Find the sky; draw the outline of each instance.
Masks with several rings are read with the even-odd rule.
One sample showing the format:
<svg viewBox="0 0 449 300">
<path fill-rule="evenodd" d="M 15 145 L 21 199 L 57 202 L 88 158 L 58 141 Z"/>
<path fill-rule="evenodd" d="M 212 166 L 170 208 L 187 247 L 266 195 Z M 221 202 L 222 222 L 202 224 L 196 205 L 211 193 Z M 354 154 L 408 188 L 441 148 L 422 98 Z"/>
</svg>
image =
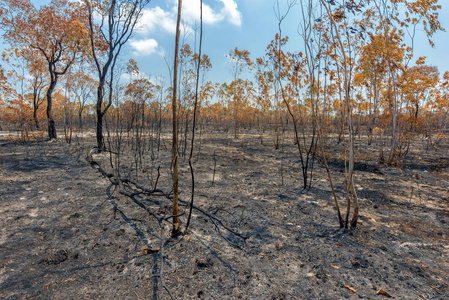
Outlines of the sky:
<svg viewBox="0 0 449 300">
<path fill-rule="evenodd" d="M 207 75 L 207 79 L 216 82 L 229 82 L 231 78 L 230 64 L 226 56 L 233 48 L 245 49 L 249 51 L 253 60 L 264 55 L 266 47 L 274 37 L 278 29 L 278 21 L 274 12 L 275 0 L 203 0 L 203 53 L 210 57 L 213 68 Z M 163 77 L 169 82 L 169 70 L 167 63 L 172 66 L 175 40 L 175 30 L 177 10 L 177 0 L 152 0 L 145 10 L 134 34 L 123 51 L 122 61 L 126 61 L 132 58 L 137 61 L 140 71 L 152 77 Z M 449 31 L 439 32 L 434 36 L 435 48 L 430 47 L 423 32 L 418 31 L 415 43 L 415 56 L 427 56 L 426 64 L 438 66 L 441 74 L 449 70 Z M 195 32 L 194 28 L 199 26 L 199 0 L 183 0 L 183 27 L 181 41 L 186 41 L 192 45 L 195 38 Z M 295 51 L 303 51 L 301 40 L 296 31 L 300 18 L 300 8 L 297 4 L 289 13 L 283 24 L 283 33 L 290 36 L 289 49 Z M 440 21 L 445 29 L 449 30 L 449 0 L 440 0 L 442 7 L 440 14 Z M 43 5 L 49 2 L 48 0 L 31 0 L 36 5 Z M 280 0 L 281 10 L 285 10 L 286 0 Z"/>
<path fill-rule="evenodd" d="M 215 82 L 225 82 L 231 80 L 230 64 L 225 55 L 236 47 L 250 51 L 253 60 L 264 55 L 266 47 L 274 37 L 278 29 L 278 21 L 274 12 L 275 0 L 203 0 L 203 52 L 210 57 L 213 67 L 206 77 Z M 138 62 L 139 67 L 143 72 L 156 76 L 168 77 L 168 68 L 164 58 L 172 64 L 174 49 L 177 0 L 157 1 L 153 0 L 150 5 L 145 11 L 139 28 L 130 43 L 129 55 Z M 437 47 L 431 48 L 422 30 L 417 32 L 415 40 L 415 57 L 426 56 L 426 64 L 438 66 L 441 73 L 449 70 L 449 31 L 437 33 L 433 39 Z M 303 46 L 296 30 L 300 19 L 300 8 L 298 4 L 289 13 L 283 24 L 283 32 L 290 37 L 289 48 L 298 51 L 303 51 Z M 188 27 L 186 36 L 189 42 L 193 43 L 195 34 L 193 29 L 199 18 L 199 0 L 183 0 L 183 23 Z M 449 29 L 449 0 L 440 0 L 442 7 L 440 18 L 443 27 Z M 285 0 L 280 0 L 281 10 L 285 10 Z"/>
<path fill-rule="evenodd" d="M 217 83 L 231 80 L 230 64 L 225 55 L 236 47 L 250 51 L 252 60 L 263 55 L 266 47 L 273 38 L 277 30 L 277 22 L 273 10 L 273 0 L 203 0 L 203 54 L 207 54 L 211 60 L 213 67 L 207 74 L 207 79 Z M 129 45 L 131 57 L 137 61 L 141 70 L 154 76 L 168 77 L 169 73 L 166 60 L 172 65 L 174 52 L 177 5 L 177 0 L 170 0 L 166 1 L 152 1 L 150 5 L 145 11 L 140 22 L 139 27 Z M 181 42 L 185 41 L 193 47 L 195 36 L 199 39 L 199 0 L 184 0 L 182 14 L 183 23 L 181 33 Z M 197 27 L 198 32 L 194 33 Z"/>
</svg>

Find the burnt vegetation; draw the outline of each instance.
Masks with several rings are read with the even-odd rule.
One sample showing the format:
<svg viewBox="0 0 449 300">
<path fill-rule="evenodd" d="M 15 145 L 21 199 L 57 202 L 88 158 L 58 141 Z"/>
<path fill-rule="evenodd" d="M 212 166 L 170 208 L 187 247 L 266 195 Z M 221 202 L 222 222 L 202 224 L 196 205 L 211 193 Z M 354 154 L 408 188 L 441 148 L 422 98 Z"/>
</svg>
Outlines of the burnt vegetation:
<svg viewBox="0 0 449 300">
<path fill-rule="evenodd" d="M 195 41 L 191 46 L 181 38 L 182 0 L 178 1 L 175 49 L 168 82 L 147 76 L 133 58 L 125 63 L 119 59 L 149 0 L 80 1 L 56 0 L 37 8 L 27 1 L 8 0 L 0 5 L 0 20 L 4 41 L 12 46 L 1 57 L 9 67 L 0 69 L 0 197 L 2 201 L 0 247 L 0 297 L 7 299 L 89 298 L 214 299 L 347 299 L 383 297 L 442 299 L 449 297 L 449 212 L 449 157 L 449 73 L 440 74 L 437 67 L 426 65 L 424 57 L 413 58 L 413 30 L 422 29 L 430 40 L 439 29 L 437 1 L 298 1 L 275 2 L 274 11 L 279 26 L 263 57 L 253 59 L 250 52 L 236 47 L 227 54 L 232 79 L 224 84 L 207 81 L 212 66 L 210 58 L 202 52 L 202 0 Z M 287 52 L 290 38 L 284 35 L 284 20 L 299 9 L 298 34 L 304 48 Z M 38 28 L 51 32 L 46 40 Z"/>
</svg>

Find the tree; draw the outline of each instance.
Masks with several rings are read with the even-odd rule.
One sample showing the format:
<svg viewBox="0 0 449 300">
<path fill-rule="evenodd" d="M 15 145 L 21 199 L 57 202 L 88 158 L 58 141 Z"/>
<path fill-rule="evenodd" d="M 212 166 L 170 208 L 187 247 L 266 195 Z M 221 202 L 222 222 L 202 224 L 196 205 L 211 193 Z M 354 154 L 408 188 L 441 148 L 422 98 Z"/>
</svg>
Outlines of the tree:
<svg viewBox="0 0 449 300">
<path fill-rule="evenodd" d="M 200 70 L 202 62 L 201 56 L 202 52 L 202 47 L 203 25 L 203 4 L 202 0 L 200 0 L 200 29 L 199 48 L 199 52 L 197 56 L 197 62 L 195 92 L 194 110 L 193 115 L 192 133 L 191 142 L 191 146 L 189 158 L 189 165 L 191 173 L 191 198 L 189 212 L 187 221 L 186 226 L 186 230 L 189 227 L 193 208 L 195 191 L 195 181 L 193 165 L 192 159 L 194 147 L 195 135 L 196 123 L 198 103 L 199 93 L 199 80 Z M 208 63 L 208 58 L 204 60 Z M 210 67 L 211 67 L 210 61 L 209 63 Z"/>
<path fill-rule="evenodd" d="M 340 59 L 335 59 L 335 63 L 341 66 L 343 74 L 343 89 L 347 123 L 349 134 L 349 143 L 348 148 L 349 152 L 348 163 L 348 170 L 345 169 L 347 212 L 346 216 L 345 227 L 348 227 L 348 221 L 351 203 L 351 198 L 354 205 L 354 210 L 353 217 L 351 221 L 351 226 L 356 227 L 358 219 L 358 214 L 359 210 L 358 199 L 354 183 L 353 175 L 354 171 L 354 135 L 353 112 L 351 98 L 351 85 L 352 75 L 353 57 L 351 57 L 353 51 L 351 47 L 349 31 L 349 25 L 345 20 L 345 12 L 340 6 L 332 11 L 328 5 L 324 0 L 320 0 L 321 3 L 325 10 L 331 30 L 331 34 L 333 34 L 333 40 L 337 48 L 339 48 L 341 55 Z M 359 5 L 354 4 L 355 7 L 349 6 L 348 10 L 353 11 L 359 9 Z M 346 36 L 346 40 L 342 39 Z"/>
<path fill-rule="evenodd" d="M 0 24 L 5 31 L 3 35 L 8 42 L 12 45 L 17 45 L 22 48 L 38 50 L 41 56 L 42 62 L 47 64 L 50 81 L 46 94 L 47 102 L 48 135 L 51 140 L 57 138 L 54 118 L 52 112 L 52 95 L 60 76 L 64 75 L 77 58 L 82 51 L 86 35 L 85 27 L 82 22 L 81 12 L 77 3 L 67 0 L 52 0 L 49 5 L 41 6 L 38 10 L 27 0 L 5 0 L 1 6 L 1 20 Z"/>
<path fill-rule="evenodd" d="M 21 123 L 21 128 L 23 124 L 24 125 L 23 121 L 27 120 L 29 116 L 27 116 L 19 109 L 28 109 L 28 103 L 26 103 L 26 91 L 27 93 L 26 82 L 27 82 L 26 77 L 27 73 L 26 72 L 26 62 L 23 56 L 23 52 L 17 48 L 9 48 L 2 52 L 2 58 L 7 64 L 9 68 L 6 74 L 5 82 L 9 88 L 5 92 L 5 100 L 11 105 L 7 106 L 11 109 L 16 110 L 18 116 L 23 116 L 24 119 L 22 121 L 16 120 L 12 123 Z M 13 120 L 11 117 L 8 119 Z"/>
<path fill-rule="evenodd" d="M 189 44 L 185 43 L 179 51 L 179 55 L 178 70 L 179 68 L 178 93 L 179 100 L 178 107 L 178 121 L 180 125 L 179 132 L 185 132 L 181 137 L 180 143 L 184 145 L 180 147 L 180 153 L 185 157 L 187 146 L 190 116 L 194 108 L 196 84 L 197 79 L 199 85 L 199 79 L 197 76 L 196 71 L 198 67 L 205 71 L 209 70 L 212 66 L 209 58 L 206 54 L 202 56 L 200 65 L 198 66 L 199 54 L 193 52 Z M 182 127 L 184 123 L 184 129 Z"/>
<path fill-rule="evenodd" d="M 180 229 L 178 213 L 178 196 L 179 192 L 178 188 L 179 184 L 178 173 L 178 142 L 177 135 L 178 131 L 177 118 L 177 92 L 178 60 L 179 43 L 180 31 L 181 11 L 182 7 L 182 0 L 178 0 L 177 24 L 176 25 L 175 49 L 174 58 L 173 82 L 172 99 L 172 116 L 173 120 L 172 133 L 172 154 L 173 158 L 172 162 L 173 166 L 173 227 L 172 231 L 175 235 L 180 232 Z"/>
<path fill-rule="evenodd" d="M 437 85 L 439 78 L 438 68 L 434 66 L 428 66 L 421 63 L 411 68 L 403 74 L 403 88 L 407 100 L 411 123 L 412 128 L 417 129 L 419 128 L 419 117 L 420 109 L 426 102 L 430 94 L 430 90 Z"/>
<path fill-rule="evenodd" d="M 266 123 L 268 122 L 268 116 L 269 110 L 272 104 L 272 97 L 271 90 L 273 86 L 274 78 L 272 70 L 268 70 L 269 65 L 267 60 L 263 58 L 257 58 L 256 62 L 257 70 L 255 78 L 257 85 L 257 94 L 256 98 L 255 105 L 258 110 L 258 114 L 257 116 L 261 139 L 262 143 L 262 134 L 265 130 Z"/>
<path fill-rule="evenodd" d="M 132 105 L 132 109 L 128 126 L 128 131 L 133 127 L 135 122 L 137 123 L 139 122 L 143 126 L 145 119 L 145 110 L 149 100 L 152 98 L 155 91 L 155 87 L 153 83 L 148 79 L 144 78 L 140 78 L 134 80 L 126 86 L 124 95 L 130 97 Z"/>
<path fill-rule="evenodd" d="M 45 98 L 41 96 L 42 93 L 45 88 L 48 87 L 48 79 L 46 75 L 45 65 L 41 64 L 38 51 L 27 51 L 24 53 L 27 57 L 27 67 L 31 78 L 29 79 L 33 97 L 33 118 L 35 123 L 36 129 L 39 129 L 38 110 L 40 106 L 44 103 Z"/>
<path fill-rule="evenodd" d="M 254 64 L 249 57 L 250 53 L 248 50 L 240 50 L 236 47 L 235 49 L 230 51 L 230 52 L 227 56 L 231 64 L 233 81 L 227 86 L 230 98 L 233 102 L 234 130 L 234 137 L 237 138 L 237 133 L 239 121 L 239 112 L 252 93 L 253 89 L 253 84 L 251 80 L 245 79 L 240 78 L 243 72 L 252 70 Z"/>
<path fill-rule="evenodd" d="M 4 99 L 7 94 L 11 92 L 11 89 L 7 80 L 7 76 L 5 75 L 5 71 L 1 64 L 0 67 L 0 101 L 4 101 L 6 99 Z"/>
<path fill-rule="evenodd" d="M 109 108 L 111 107 L 113 99 L 113 87 L 116 63 L 124 45 L 125 45 L 131 36 L 140 17 L 143 9 L 151 0 L 82 0 L 89 24 L 90 52 L 95 68 L 98 74 L 98 79 L 96 109 L 97 122 L 96 125 L 96 134 L 98 150 L 101 151 L 104 149 L 103 126 L 103 118 Z M 108 90 L 105 90 L 106 83 Z"/>
<path fill-rule="evenodd" d="M 374 7 L 365 10 L 365 16 L 368 18 L 377 18 L 378 22 L 374 28 L 377 32 L 382 32 L 385 39 L 385 49 L 391 49 L 390 44 L 394 45 L 395 41 L 403 42 L 405 31 L 411 37 L 411 46 L 406 49 L 409 53 L 402 58 L 402 65 L 398 64 L 397 55 L 386 55 L 387 69 L 389 78 L 388 97 L 390 101 L 391 121 L 391 146 L 387 164 L 392 164 L 394 160 L 400 153 L 398 149 L 400 135 L 399 116 L 399 103 L 402 95 L 399 92 L 399 79 L 401 72 L 407 71 L 408 64 L 413 57 L 413 50 L 414 38 L 418 25 L 422 25 L 422 28 L 426 35 L 431 46 L 434 46 L 432 39 L 433 34 L 439 30 L 444 30 L 441 25 L 438 19 L 439 15 L 438 11 L 442 6 L 438 4 L 438 0 L 423 0 L 417 1 L 395 0 L 388 1 L 373 1 Z M 391 52 L 388 54 L 395 54 L 396 51 L 386 50 Z M 402 49 L 406 45 L 401 45 Z"/>
<path fill-rule="evenodd" d="M 354 79 L 358 80 L 360 86 L 365 86 L 368 90 L 367 95 L 369 99 L 368 116 L 368 144 L 372 144 L 372 130 L 376 127 L 377 117 L 379 113 L 379 103 L 381 92 L 382 91 L 387 70 L 387 53 L 385 50 L 385 39 L 382 34 L 371 36 L 369 43 L 362 47 L 360 56 L 356 69 L 357 73 Z"/>
<path fill-rule="evenodd" d="M 45 99 L 42 95 L 43 90 L 48 86 L 47 72 L 45 64 L 42 64 L 39 50 L 27 49 L 9 48 L 2 52 L 2 59 L 7 63 L 10 68 L 5 79 L 9 79 L 9 84 L 10 92 L 13 91 L 14 96 L 10 93 L 5 92 L 9 98 L 14 97 L 28 101 L 32 95 L 33 117 L 36 129 L 39 129 L 38 110 L 40 106 L 44 103 Z"/>
<path fill-rule="evenodd" d="M 88 74 L 85 69 L 81 68 L 75 72 L 74 71 L 72 84 L 70 87 L 71 91 L 74 93 L 77 105 L 78 122 L 78 126 L 79 130 L 82 130 L 83 126 L 82 114 L 86 106 L 87 101 L 91 98 L 95 88 L 97 85 L 96 81 Z"/>
</svg>

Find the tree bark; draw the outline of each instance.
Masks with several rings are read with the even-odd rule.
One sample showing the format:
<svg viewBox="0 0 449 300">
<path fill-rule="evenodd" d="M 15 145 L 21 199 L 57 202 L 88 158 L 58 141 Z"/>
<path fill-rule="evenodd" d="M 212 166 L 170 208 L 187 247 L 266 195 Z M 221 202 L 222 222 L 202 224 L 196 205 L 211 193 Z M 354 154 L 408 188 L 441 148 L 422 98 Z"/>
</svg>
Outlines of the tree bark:
<svg viewBox="0 0 449 300">
<path fill-rule="evenodd" d="M 336 24 L 333 16 L 328 6 L 324 0 L 320 0 L 327 13 L 332 24 L 333 24 L 336 35 L 336 38 L 340 47 L 343 58 L 344 76 L 345 101 L 347 113 L 347 118 L 349 133 L 349 162 L 348 160 L 349 169 L 347 173 L 345 172 L 345 176 L 347 174 L 347 185 L 346 189 L 348 200 L 349 201 L 351 196 L 354 203 L 354 210 L 353 217 L 351 221 L 351 226 L 356 227 L 358 219 L 359 207 L 357 194 L 354 185 L 353 175 L 354 171 L 354 132 L 352 116 L 352 110 L 350 98 L 350 79 L 350 72 L 348 68 L 348 64 L 344 45 L 341 39 L 337 24 Z M 348 215 L 347 215 L 345 227 L 349 226 L 348 225 L 349 208 L 350 202 L 348 203 Z"/>
<path fill-rule="evenodd" d="M 82 111 L 84 110 L 80 110 L 78 113 L 78 121 L 79 131 L 82 131 L 83 124 L 82 123 Z"/>
<path fill-rule="evenodd" d="M 46 114 L 47 112 L 48 128 L 48 135 L 50 140 L 55 139 L 57 139 L 57 135 L 55 126 L 55 122 L 53 118 L 52 111 L 52 94 L 57 82 L 57 77 L 54 75 L 51 76 L 54 78 L 51 82 L 49 87 L 47 91 L 47 109 Z"/>
<path fill-rule="evenodd" d="M 103 116 L 104 114 L 102 110 L 103 92 L 103 88 L 104 84 L 105 83 L 100 81 L 99 84 L 97 91 L 96 116 L 97 114 L 96 131 L 96 135 L 98 151 L 100 152 L 105 149 L 104 148 L 103 127 Z"/>
<path fill-rule="evenodd" d="M 176 30 L 175 46 L 174 63 L 173 86 L 172 104 L 173 122 L 173 129 L 172 134 L 173 140 L 172 144 L 173 166 L 173 226 L 172 233 L 175 234 L 179 233 L 180 230 L 178 214 L 178 193 L 179 195 L 178 187 L 179 183 L 178 176 L 178 146 L 177 131 L 178 133 L 177 124 L 177 83 L 178 61 L 179 44 L 180 30 L 181 10 L 182 6 L 182 0 L 178 0 L 178 10 Z"/>
<path fill-rule="evenodd" d="M 202 47 L 203 23 L 203 12 L 202 5 L 203 1 L 200 0 L 200 31 L 199 48 L 196 75 L 195 98 L 193 116 L 192 130 L 191 145 L 189 160 L 189 164 L 191 173 L 191 199 L 189 213 L 186 225 L 186 231 L 188 228 L 190 223 L 194 201 L 195 189 L 195 181 L 193 165 L 192 158 L 193 154 L 195 137 L 196 121 L 197 116 L 198 100 L 199 80 L 201 63 Z"/>
<path fill-rule="evenodd" d="M 38 107 L 34 106 L 33 111 L 33 117 L 35 124 L 36 129 L 38 130 L 40 129 L 39 126 L 39 122 L 37 116 L 37 108 Z"/>
</svg>

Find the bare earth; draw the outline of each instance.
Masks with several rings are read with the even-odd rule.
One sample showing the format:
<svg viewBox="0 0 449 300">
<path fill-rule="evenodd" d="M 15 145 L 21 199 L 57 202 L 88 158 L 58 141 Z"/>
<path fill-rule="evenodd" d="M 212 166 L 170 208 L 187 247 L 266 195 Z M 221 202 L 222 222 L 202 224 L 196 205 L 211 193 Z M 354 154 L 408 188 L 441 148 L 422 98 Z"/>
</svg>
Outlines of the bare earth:
<svg viewBox="0 0 449 300">
<path fill-rule="evenodd" d="M 378 166 L 375 161 L 379 153 L 362 143 L 358 146 L 355 179 L 361 206 L 360 222 L 355 230 L 341 230 L 338 224 L 331 191 L 323 165 L 317 160 L 314 164 L 313 187 L 302 191 L 299 158 L 291 138 L 284 140 L 284 149 L 276 150 L 267 135 L 262 144 L 258 135 L 242 134 L 237 140 L 227 133 L 202 134 L 194 154 L 196 181 L 195 204 L 218 218 L 246 238 L 234 235 L 195 209 L 190 231 L 175 238 L 170 238 L 170 224 L 165 223 L 163 278 L 165 285 L 175 299 L 382 299 L 391 296 L 396 299 L 449 299 L 449 168 L 448 145 L 440 145 L 439 149 L 413 151 L 395 167 Z M 143 250 L 161 247 L 159 224 L 132 200 L 117 193 L 111 182 L 86 161 L 86 155 L 93 145 L 94 137 L 85 139 L 76 139 L 70 146 L 61 139 L 55 142 L 39 141 L 22 144 L 0 140 L 0 299 L 171 299 L 160 281 L 161 253 Z M 158 158 L 152 162 L 161 166 L 158 187 L 170 193 L 170 140 L 167 135 Z M 341 206 L 345 203 L 344 165 L 336 157 L 329 160 Z M 166 197 L 138 195 L 138 199 L 162 216 L 169 213 L 171 202 Z M 190 173 L 187 160 L 180 156 L 180 199 L 190 199 Z M 141 173 L 136 180 L 149 183 L 156 169 L 145 159 L 144 164 L 148 163 L 148 173 Z M 96 158 L 108 164 L 108 154 L 96 154 Z M 340 147 L 331 141 L 330 156 Z M 134 174 L 129 163 L 129 175 Z M 417 141 L 415 148 L 422 148 Z"/>
</svg>

